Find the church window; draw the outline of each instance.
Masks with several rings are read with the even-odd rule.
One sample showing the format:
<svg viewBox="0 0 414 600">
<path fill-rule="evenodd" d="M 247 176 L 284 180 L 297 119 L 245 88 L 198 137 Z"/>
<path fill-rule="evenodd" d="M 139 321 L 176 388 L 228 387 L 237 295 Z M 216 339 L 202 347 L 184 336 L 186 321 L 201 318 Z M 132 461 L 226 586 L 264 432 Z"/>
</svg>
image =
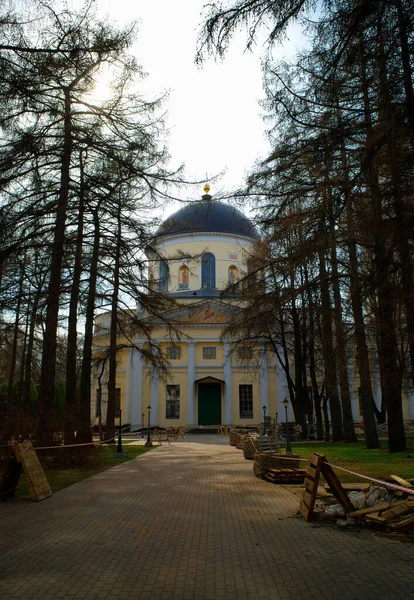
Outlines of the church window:
<svg viewBox="0 0 414 600">
<path fill-rule="evenodd" d="M 182 265 L 179 269 L 179 286 L 178 284 L 179 289 L 188 289 L 189 285 L 189 269 L 186 265 Z"/>
<path fill-rule="evenodd" d="M 181 358 L 181 348 L 178 346 L 170 346 L 172 347 L 168 347 L 168 356 L 169 360 L 177 360 Z"/>
<path fill-rule="evenodd" d="M 250 384 L 243 384 L 239 386 L 239 400 L 240 418 L 253 418 L 253 386 Z"/>
<path fill-rule="evenodd" d="M 216 284 L 215 263 L 215 256 L 211 253 L 205 253 L 202 257 L 201 273 L 202 285 L 203 288 L 214 288 Z"/>
<path fill-rule="evenodd" d="M 159 280 L 158 285 L 160 293 L 161 292 L 167 292 L 168 290 L 168 282 L 169 272 L 168 261 L 166 260 L 161 260 L 160 262 L 159 273 Z"/>
<path fill-rule="evenodd" d="M 180 418 L 180 385 L 166 385 L 166 419 L 176 419 Z"/>
<path fill-rule="evenodd" d="M 237 283 L 238 279 L 238 271 L 236 266 L 232 265 L 231 265 L 228 270 L 228 280 L 230 285 L 233 285 Z"/>
<path fill-rule="evenodd" d="M 212 359 L 216 359 L 216 347 L 203 347 L 202 349 L 202 353 L 203 359 L 208 359 L 206 360 Z"/>
</svg>

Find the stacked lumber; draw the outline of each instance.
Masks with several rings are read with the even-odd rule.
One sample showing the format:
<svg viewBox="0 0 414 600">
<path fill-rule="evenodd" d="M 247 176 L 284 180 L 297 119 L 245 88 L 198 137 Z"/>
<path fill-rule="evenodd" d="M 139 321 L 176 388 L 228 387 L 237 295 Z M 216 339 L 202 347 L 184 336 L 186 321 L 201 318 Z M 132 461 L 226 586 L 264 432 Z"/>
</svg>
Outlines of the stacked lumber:
<svg viewBox="0 0 414 600">
<path fill-rule="evenodd" d="M 259 445 L 259 449 L 260 453 L 278 453 L 280 449 L 280 445 L 277 436 L 259 436 L 258 439 Z"/>
<path fill-rule="evenodd" d="M 243 448 L 243 441 L 244 437 L 250 432 L 246 429 L 232 429 L 229 433 L 229 444 L 238 448 L 241 449 Z"/>
<path fill-rule="evenodd" d="M 307 471 L 300 468 L 299 456 L 293 453 L 289 454 L 283 453 L 266 453 L 263 452 L 255 454 L 253 469 L 256 477 L 263 478 L 274 483 L 303 483 Z"/>
<path fill-rule="evenodd" d="M 263 478 L 270 482 L 279 484 L 286 483 L 291 483 L 300 485 L 303 484 L 306 474 L 306 470 L 300 469 L 289 469 L 291 468 L 273 469 L 274 468 L 264 471 Z"/>
<path fill-rule="evenodd" d="M 275 436 L 263 436 L 253 432 L 248 433 L 242 438 L 243 442 L 243 448 L 244 458 L 252 460 L 256 453 L 277 453 L 280 447 L 278 440 Z"/>
<path fill-rule="evenodd" d="M 244 458 L 251 460 L 253 460 L 255 454 L 259 451 L 259 447 L 258 436 L 257 434 L 254 434 L 244 437 L 243 444 L 243 450 Z"/>
</svg>

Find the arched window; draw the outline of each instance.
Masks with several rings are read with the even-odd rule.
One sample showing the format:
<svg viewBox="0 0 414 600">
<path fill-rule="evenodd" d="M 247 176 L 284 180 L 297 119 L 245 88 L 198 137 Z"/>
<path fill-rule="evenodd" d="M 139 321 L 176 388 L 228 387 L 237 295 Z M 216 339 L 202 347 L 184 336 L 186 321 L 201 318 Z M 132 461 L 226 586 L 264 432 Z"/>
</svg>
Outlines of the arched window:
<svg viewBox="0 0 414 600">
<path fill-rule="evenodd" d="M 238 270 L 236 266 L 235 265 L 231 265 L 228 270 L 228 281 L 230 285 L 233 285 L 237 283 L 238 279 Z"/>
<path fill-rule="evenodd" d="M 158 288 L 160 292 L 167 292 L 168 290 L 168 282 L 169 274 L 168 261 L 166 260 L 160 260 Z"/>
<path fill-rule="evenodd" d="M 188 289 L 189 285 L 189 269 L 186 265 L 182 265 L 179 269 L 179 280 L 178 285 L 179 289 Z"/>
<path fill-rule="evenodd" d="M 215 256 L 211 253 L 205 253 L 202 257 L 201 273 L 202 285 L 203 288 L 215 288 L 216 284 L 215 265 Z"/>
</svg>

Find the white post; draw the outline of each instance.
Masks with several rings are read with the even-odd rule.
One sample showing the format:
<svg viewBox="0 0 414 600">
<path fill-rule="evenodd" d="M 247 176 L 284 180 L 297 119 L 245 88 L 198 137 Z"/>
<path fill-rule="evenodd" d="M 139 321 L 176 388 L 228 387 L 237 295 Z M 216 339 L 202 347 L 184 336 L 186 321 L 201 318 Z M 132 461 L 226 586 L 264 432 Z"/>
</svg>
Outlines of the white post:
<svg viewBox="0 0 414 600">
<path fill-rule="evenodd" d="M 127 358 L 126 381 L 126 398 L 125 409 L 124 422 L 130 423 L 132 426 L 132 421 L 133 395 L 133 350 L 131 347 L 127 352 Z"/>
<path fill-rule="evenodd" d="M 142 403 L 143 381 L 143 368 L 142 353 L 135 349 L 132 349 L 132 378 L 131 401 L 131 426 L 141 427 L 142 421 Z M 139 348 L 142 348 L 142 344 L 136 343 Z"/>
<path fill-rule="evenodd" d="M 159 426 L 158 419 L 158 399 L 159 381 L 158 374 L 154 369 L 153 373 L 153 377 L 151 383 L 150 397 L 151 413 L 151 426 Z"/>
<path fill-rule="evenodd" d="M 268 372 L 267 361 L 266 350 L 263 346 L 261 349 L 260 366 L 260 393 L 261 411 L 263 406 L 265 406 L 267 411 L 267 416 L 270 416 L 269 412 L 268 399 Z"/>
<path fill-rule="evenodd" d="M 195 392 L 195 341 L 189 341 L 188 344 L 188 401 L 187 424 L 190 425 L 196 425 L 196 415 Z"/>
<path fill-rule="evenodd" d="M 232 412 L 232 374 L 231 351 L 231 347 L 229 343 L 224 343 L 224 379 L 225 383 L 224 394 L 224 425 L 231 425 L 233 421 Z"/>
</svg>

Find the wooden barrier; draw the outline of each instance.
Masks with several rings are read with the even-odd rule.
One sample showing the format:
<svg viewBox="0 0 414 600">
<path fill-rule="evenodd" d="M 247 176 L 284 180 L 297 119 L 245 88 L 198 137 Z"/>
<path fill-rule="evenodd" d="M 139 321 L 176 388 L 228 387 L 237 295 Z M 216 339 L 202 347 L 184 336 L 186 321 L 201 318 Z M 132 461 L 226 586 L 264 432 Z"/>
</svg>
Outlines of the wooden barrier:
<svg viewBox="0 0 414 600">
<path fill-rule="evenodd" d="M 338 478 L 331 467 L 327 462 L 325 456 L 319 453 L 313 453 L 310 457 L 308 466 L 306 471 L 306 475 L 304 483 L 305 488 L 303 494 L 300 504 L 299 509 L 306 521 L 310 521 L 313 516 L 314 509 L 317 493 L 320 476 L 322 474 L 334 495 L 337 499 L 345 508 L 348 513 L 352 512 L 354 508 L 346 492 L 343 488 Z"/>
<path fill-rule="evenodd" d="M 52 495 L 52 491 L 49 484 L 44 471 L 31 442 L 24 442 L 22 443 L 17 443 L 12 445 L 17 461 L 22 465 L 23 469 L 27 476 L 30 488 L 29 489 L 32 500 L 39 501 L 44 499 Z"/>
</svg>

